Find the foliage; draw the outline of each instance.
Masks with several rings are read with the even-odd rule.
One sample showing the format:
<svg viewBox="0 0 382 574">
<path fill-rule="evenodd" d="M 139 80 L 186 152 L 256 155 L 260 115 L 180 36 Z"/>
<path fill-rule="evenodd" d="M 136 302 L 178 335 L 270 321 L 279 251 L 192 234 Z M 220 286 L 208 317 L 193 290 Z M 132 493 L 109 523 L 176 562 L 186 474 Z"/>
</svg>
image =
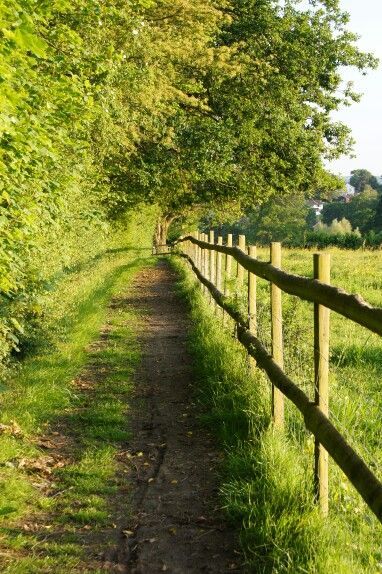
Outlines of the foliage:
<svg viewBox="0 0 382 574">
<path fill-rule="evenodd" d="M 337 201 L 325 204 L 322 213 L 322 223 L 329 224 L 335 219 L 347 218 L 355 229 L 357 227 L 364 233 L 371 230 L 374 226 L 377 206 L 379 198 L 379 193 L 370 186 L 366 185 L 363 191 L 357 194 L 348 202 L 339 202 Z"/>
<path fill-rule="evenodd" d="M 288 193 L 308 193 L 317 187 L 338 188 L 340 181 L 325 172 L 322 166 L 322 156 L 332 157 L 348 149 L 350 141 L 346 127 L 331 123 L 329 112 L 357 98 L 349 86 L 341 96 L 339 66 L 355 65 L 361 69 L 376 64 L 370 55 L 360 53 L 355 46 L 356 37 L 346 30 L 347 16 L 341 13 L 337 3 L 319 3 L 304 10 L 295 2 L 288 2 L 282 9 L 279 2 L 238 2 L 232 0 L 219 4 L 192 2 L 175 3 L 173 12 L 164 5 L 153 4 L 145 13 L 145 22 L 150 21 L 148 32 L 155 34 L 157 49 L 155 56 L 162 70 L 171 77 L 178 99 L 173 101 L 173 112 L 166 118 L 161 136 L 145 140 L 135 153 L 116 162 L 116 182 L 128 182 L 129 189 L 141 197 L 157 200 L 166 214 L 182 213 L 197 206 L 232 200 L 247 206 L 273 195 L 284 195 Z M 183 50 L 172 51 L 172 43 L 181 41 Z M 118 195 L 121 202 L 129 200 L 129 195 Z M 162 45 L 166 45 L 165 60 L 161 55 Z M 305 61 L 304 68 L 296 64 Z"/>
<path fill-rule="evenodd" d="M 330 246 L 334 246 L 345 249 L 357 249 L 364 246 L 366 244 L 366 240 L 360 236 L 360 234 L 356 232 L 345 232 L 341 230 L 340 232 L 328 232 L 325 230 L 317 229 L 319 230 L 307 232 L 304 241 L 304 246 L 309 247 L 316 247 L 325 248 Z M 294 246 L 298 246 L 298 244 L 294 244 Z"/>
<path fill-rule="evenodd" d="M 374 189 L 378 191 L 382 191 L 382 186 L 378 182 L 377 178 L 366 169 L 355 169 L 357 170 L 352 170 L 350 179 L 350 183 L 354 188 L 356 193 L 363 192 L 367 185 Z"/>
<path fill-rule="evenodd" d="M 346 150 L 350 142 L 347 129 L 330 121 L 330 112 L 358 97 L 349 89 L 339 95 L 339 67 L 356 66 L 363 70 L 377 62 L 356 48 L 356 37 L 346 30 L 347 20 L 335 2 L 312 3 L 304 10 L 295 0 L 288 3 L 226 0 L 218 4 L 210 0 L 138 0 L 132 4 L 119 0 L 42 0 L 0 0 L 1 35 L 0 136 L 0 225 L 2 240 L 0 246 L 0 360 L 17 347 L 24 331 L 40 313 L 39 298 L 66 267 L 78 264 L 107 247 L 114 232 L 114 223 L 125 211 L 143 201 L 158 205 L 163 214 L 180 215 L 213 204 L 250 206 L 274 195 L 305 194 L 320 186 L 331 188 L 339 183 L 323 169 L 322 156 L 333 156 Z"/>
<path fill-rule="evenodd" d="M 333 220 L 330 225 L 326 225 L 321 222 L 319 222 L 315 225 L 314 230 L 322 233 L 335 234 L 348 234 L 352 232 L 352 228 L 350 222 L 345 218 L 343 218 L 339 221 L 336 219 Z M 359 229 L 358 234 L 360 237 Z"/>
<path fill-rule="evenodd" d="M 0 12 L 2 20 L 2 40 L 0 45 L 3 82 L 0 87 L 0 96 L 3 112 L 0 128 L 0 162 L 1 188 L 0 220 L 2 239 L 0 249 L 0 284 L 2 316 L 0 322 L 0 359 L 6 356 L 10 348 L 17 349 L 23 333 L 40 313 L 39 297 L 51 286 L 54 279 L 64 268 L 78 264 L 108 247 L 114 232 L 107 220 L 106 197 L 109 188 L 104 164 L 117 138 L 119 144 L 133 145 L 134 136 L 121 123 L 121 110 L 125 108 L 122 92 L 136 98 L 139 80 L 125 66 L 124 51 L 131 43 L 131 34 L 140 19 L 140 3 L 133 9 L 120 2 L 76 1 L 39 2 L 10 0 L 6 2 L 0 1 Z M 127 88 L 135 83 L 135 91 Z"/>
</svg>

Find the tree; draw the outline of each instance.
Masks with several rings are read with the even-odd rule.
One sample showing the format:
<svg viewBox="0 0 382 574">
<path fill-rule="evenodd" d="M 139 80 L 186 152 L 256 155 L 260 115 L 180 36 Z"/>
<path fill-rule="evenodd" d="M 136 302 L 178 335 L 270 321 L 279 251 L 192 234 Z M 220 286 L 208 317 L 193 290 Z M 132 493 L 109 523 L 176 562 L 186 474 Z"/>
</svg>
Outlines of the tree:
<svg viewBox="0 0 382 574">
<path fill-rule="evenodd" d="M 345 218 L 343 218 L 339 221 L 335 218 L 327 229 L 328 233 L 333 234 L 338 234 L 342 235 L 345 234 L 349 234 L 352 232 L 352 228 L 351 223 Z"/>
<path fill-rule="evenodd" d="M 382 186 L 378 182 L 377 178 L 373 175 L 366 169 L 356 169 L 351 172 L 350 183 L 355 189 L 355 192 L 358 193 L 364 191 L 367 185 L 374 189 L 378 191 L 382 191 Z"/>
<path fill-rule="evenodd" d="M 350 221 L 353 228 L 359 228 L 362 234 L 372 229 L 375 224 L 375 217 L 379 195 L 377 191 L 368 185 L 366 185 L 363 191 L 355 195 L 348 203 L 342 202 L 333 202 L 325 204 L 322 213 L 322 223 L 329 225 L 335 219 L 339 220 L 345 218 Z"/>
<path fill-rule="evenodd" d="M 343 97 L 339 96 L 340 67 L 354 65 L 361 69 L 375 65 L 375 60 L 369 55 L 360 53 L 355 44 L 356 37 L 346 30 L 346 17 L 338 7 L 338 2 L 320 2 L 303 11 L 294 1 L 287 2 L 283 8 L 269 0 L 260 3 L 254 0 L 240 1 L 232 0 L 215 8 L 206 1 L 202 4 L 181 2 L 172 13 L 165 2 L 160 5 L 153 4 L 144 11 L 144 20 L 148 23 L 160 49 L 152 50 L 161 70 L 171 81 L 168 85 L 169 93 L 178 95 L 171 102 L 171 113 L 166 116 L 161 135 L 143 140 L 134 154 L 111 161 L 113 173 L 112 181 L 116 196 L 122 205 L 136 194 L 160 205 L 164 220 L 193 208 L 233 200 L 244 207 L 273 196 L 297 193 L 311 194 L 319 187 L 338 188 L 339 179 L 329 177 L 322 164 L 322 157 L 334 157 L 348 150 L 350 145 L 349 131 L 342 125 L 331 122 L 330 113 L 342 104 L 358 98 L 347 88 Z M 164 58 L 160 52 L 165 45 Z M 149 57 L 149 68 L 154 59 Z M 304 66 L 295 65 L 303 60 Z"/>
<path fill-rule="evenodd" d="M 49 2 L 0 0 L 2 18 L 0 52 L 2 63 L 0 142 L 1 195 L 0 200 L 0 270 L 1 310 L 0 332 L 9 349 L 18 319 L 27 315 L 27 306 L 61 269 L 95 254 L 113 232 L 114 220 L 142 201 L 156 205 L 160 213 L 156 240 L 164 242 L 169 222 L 192 211 L 234 204 L 240 209 L 291 196 L 302 197 L 321 187 L 336 188 L 339 182 L 323 168 L 322 157 L 334 157 L 350 148 L 348 128 L 332 122 L 330 115 L 338 106 L 358 98 L 349 89 L 339 96 L 340 67 L 355 66 L 362 70 L 375 64 L 374 58 L 357 50 L 355 36 L 346 31 L 346 19 L 335 0 L 311 2 L 306 10 L 295 0 L 285 2 L 270 0 L 160 0 L 81 0 Z"/>
<path fill-rule="evenodd" d="M 375 211 L 373 222 L 373 229 L 378 233 L 382 231 L 382 194 L 380 194 L 378 200 Z"/>
<path fill-rule="evenodd" d="M 366 185 L 361 193 L 357 194 L 348 205 L 348 218 L 354 228 L 358 227 L 363 234 L 369 231 L 373 228 L 375 220 L 377 204 L 378 204 L 379 196 L 378 192 L 369 185 Z"/>
<path fill-rule="evenodd" d="M 306 220 L 308 215 L 309 209 L 303 196 L 290 195 L 286 198 L 280 198 L 264 203 L 260 208 L 254 208 L 248 212 L 247 235 L 251 241 L 264 243 L 268 244 L 271 241 L 276 241 L 298 243 L 302 242 L 307 226 Z"/>
<path fill-rule="evenodd" d="M 322 212 L 322 223 L 328 225 L 335 219 L 339 220 L 343 218 L 348 218 L 349 212 L 349 204 L 342 201 L 335 201 L 329 202 L 324 204 Z"/>
</svg>

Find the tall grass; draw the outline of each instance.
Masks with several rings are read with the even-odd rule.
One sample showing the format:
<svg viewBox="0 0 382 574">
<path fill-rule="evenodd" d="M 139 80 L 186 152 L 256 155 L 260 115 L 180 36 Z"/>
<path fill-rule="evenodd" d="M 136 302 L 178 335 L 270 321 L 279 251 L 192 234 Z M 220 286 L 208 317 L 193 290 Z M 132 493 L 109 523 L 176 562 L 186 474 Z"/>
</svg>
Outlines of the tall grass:
<svg viewBox="0 0 382 574">
<path fill-rule="evenodd" d="M 182 274 L 181 291 L 190 303 L 194 326 L 190 338 L 190 346 L 194 355 L 199 385 L 199 399 L 207 409 L 206 423 L 215 430 L 226 450 L 226 454 L 221 491 L 227 514 L 241 529 L 241 539 L 247 570 L 258 573 L 363 573 L 374 574 L 382 569 L 380 542 L 381 528 L 337 467 L 332 463 L 330 471 L 330 516 L 326 521 L 321 517 L 313 500 L 313 440 L 305 430 L 301 416 L 291 403 L 286 406 L 286 432 L 275 432 L 270 423 L 270 388 L 261 371 L 249 365 L 246 354 L 234 339 L 232 322 L 226 320 L 226 329 L 222 329 L 222 317 L 207 305 L 191 274 L 180 261 L 175 264 Z M 332 369 L 331 398 L 333 417 L 341 421 L 340 430 L 345 428 L 358 445 L 360 432 L 368 450 L 377 445 L 376 435 L 380 430 L 372 405 L 369 418 L 365 406 L 359 407 L 364 392 L 368 397 L 376 389 L 374 375 L 366 376 L 370 366 L 370 352 L 362 352 L 362 339 L 358 339 L 357 351 L 345 350 L 346 343 L 352 335 L 344 332 L 344 321 L 333 325 L 332 355 L 336 368 Z M 312 307 L 284 296 L 284 308 L 286 348 L 286 370 L 309 393 L 313 393 Z M 258 290 L 260 337 L 267 346 L 270 342 L 269 307 L 269 286 L 259 280 Z M 290 251 L 284 259 L 284 266 L 295 272 L 306 272 L 312 254 Z M 337 263 L 333 282 L 338 282 L 341 263 Z M 333 350 L 341 349 L 341 361 L 336 360 Z M 351 379 L 347 379 L 349 363 L 353 362 Z M 237 304 L 244 306 L 244 299 Z M 371 356 L 377 358 L 373 349 Z M 345 277 L 348 268 L 344 265 Z"/>
</svg>

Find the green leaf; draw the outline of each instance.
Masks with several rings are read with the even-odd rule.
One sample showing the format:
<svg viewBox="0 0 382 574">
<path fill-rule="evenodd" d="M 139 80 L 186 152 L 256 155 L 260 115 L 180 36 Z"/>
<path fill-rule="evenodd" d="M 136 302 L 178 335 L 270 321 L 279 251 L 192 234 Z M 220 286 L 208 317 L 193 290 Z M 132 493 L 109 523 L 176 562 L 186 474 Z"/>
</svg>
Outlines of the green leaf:
<svg viewBox="0 0 382 574">
<path fill-rule="evenodd" d="M 46 53 L 47 45 L 45 41 L 34 33 L 31 29 L 24 25 L 21 25 L 14 33 L 13 39 L 20 48 L 32 52 L 36 56 L 42 58 L 46 57 Z"/>
<path fill-rule="evenodd" d="M 23 327 L 16 318 L 11 317 L 10 320 L 10 321 L 12 324 L 16 329 L 19 333 L 24 334 L 24 329 Z"/>
</svg>

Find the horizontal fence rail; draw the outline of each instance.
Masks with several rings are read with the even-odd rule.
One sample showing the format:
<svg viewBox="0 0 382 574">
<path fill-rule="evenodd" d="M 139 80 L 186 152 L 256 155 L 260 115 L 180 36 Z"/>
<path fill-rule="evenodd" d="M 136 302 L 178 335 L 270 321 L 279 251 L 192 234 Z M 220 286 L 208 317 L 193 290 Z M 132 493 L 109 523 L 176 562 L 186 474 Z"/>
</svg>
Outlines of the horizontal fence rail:
<svg viewBox="0 0 382 574">
<path fill-rule="evenodd" d="M 203 249 L 217 251 L 231 256 L 243 267 L 248 271 L 271 282 L 290 295 L 294 295 L 304 300 L 320 304 L 346 317 L 382 336 L 382 309 L 371 306 L 358 295 L 349 294 L 342 289 L 322 283 L 316 279 L 311 279 L 301 276 L 288 273 L 277 268 L 269 263 L 260 261 L 244 253 L 240 248 L 216 245 L 199 240 L 192 236 L 181 237 L 176 243 L 189 241 Z"/>
<path fill-rule="evenodd" d="M 259 367 L 265 371 L 273 386 L 292 402 L 304 417 L 305 426 L 316 438 L 316 451 L 315 456 L 317 465 L 317 447 L 325 449 L 341 469 L 382 524 L 382 483 L 331 422 L 327 415 L 327 409 L 312 401 L 284 371 L 280 359 L 269 354 L 256 335 L 256 327 L 253 331 L 253 318 L 244 317 L 226 295 L 211 280 L 205 265 L 199 269 L 199 262 L 210 259 L 205 256 L 209 250 L 227 254 L 229 272 L 231 272 L 231 256 L 250 273 L 249 278 L 254 274 L 275 284 L 283 291 L 315 303 L 317 313 L 322 305 L 332 309 L 377 333 L 382 334 L 382 310 L 371 307 L 360 298 L 318 281 L 286 273 L 269 263 L 265 263 L 247 255 L 239 248 L 222 246 L 219 238 L 218 245 L 196 239 L 189 235 L 180 239 L 177 243 L 189 242 L 201 248 L 194 250 L 193 257 L 181 251 L 180 255 L 188 261 L 197 278 L 219 307 L 235 321 L 238 339 Z M 322 511 L 327 514 L 327 470 L 326 468 L 324 483 L 320 485 L 317 495 Z M 342 312 L 346 301 L 351 303 L 351 311 Z M 254 306 L 253 291 L 248 301 L 249 309 Z M 254 255 L 256 250 L 252 247 L 249 252 Z M 322 475 L 317 475 L 317 480 L 322 481 Z M 378 314 L 372 320 L 370 313 Z M 330 294 L 331 304 L 326 304 Z M 316 269 L 315 276 L 321 276 Z M 233 240 L 229 236 L 229 244 Z"/>
</svg>

